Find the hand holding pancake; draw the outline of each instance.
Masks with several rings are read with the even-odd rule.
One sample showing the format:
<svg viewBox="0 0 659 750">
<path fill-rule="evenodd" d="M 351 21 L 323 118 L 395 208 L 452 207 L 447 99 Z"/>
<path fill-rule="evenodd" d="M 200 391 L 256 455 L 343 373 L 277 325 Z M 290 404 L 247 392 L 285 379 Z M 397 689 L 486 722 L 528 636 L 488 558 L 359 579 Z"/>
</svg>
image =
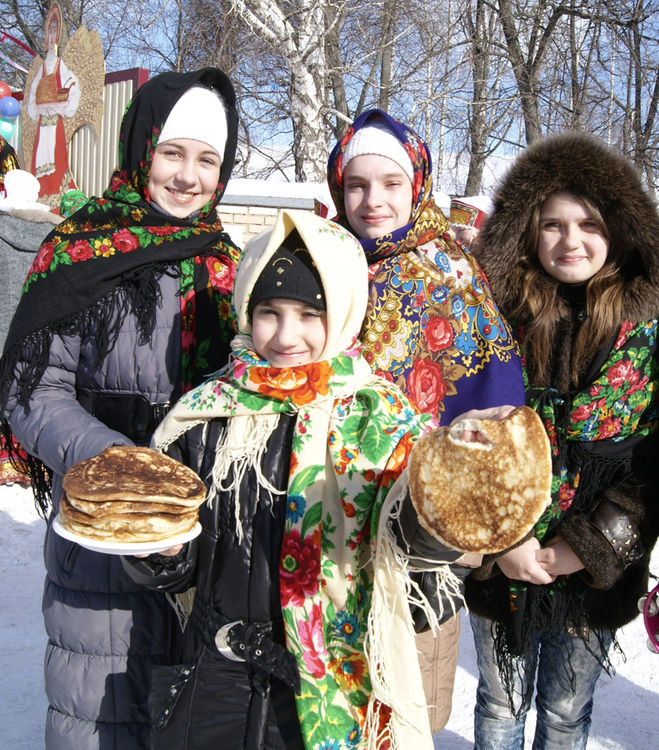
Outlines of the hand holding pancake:
<svg viewBox="0 0 659 750">
<path fill-rule="evenodd" d="M 422 526 L 446 545 L 456 550 L 486 554 L 501 552 L 519 542 L 532 528 L 550 501 L 552 476 L 550 446 L 543 424 L 534 410 L 524 406 L 511 410 L 507 406 L 480 412 L 469 412 L 447 427 L 438 428 L 419 439 L 412 450 L 409 465 L 410 496 Z"/>
</svg>

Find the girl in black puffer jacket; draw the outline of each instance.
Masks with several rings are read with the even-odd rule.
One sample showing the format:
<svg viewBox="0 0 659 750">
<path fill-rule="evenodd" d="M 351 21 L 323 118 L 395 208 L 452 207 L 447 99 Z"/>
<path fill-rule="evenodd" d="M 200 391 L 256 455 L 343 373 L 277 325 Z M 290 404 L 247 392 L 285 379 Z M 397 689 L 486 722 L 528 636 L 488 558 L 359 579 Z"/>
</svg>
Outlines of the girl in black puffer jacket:
<svg viewBox="0 0 659 750">
<path fill-rule="evenodd" d="M 249 750 L 311 750 L 318 747 L 433 748 L 408 603 L 410 553 L 423 558 L 454 594 L 460 585 L 447 564 L 458 556 L 421 528 L 405 492 L 404 469 L 416 436 L 433 425 L 428 415 L 419 415 L 396 386 L 372 373 L 356 341 L 367 303 L 366 261 L 360 243 L 343 228 L 306 212 L 284 211 L 272 229 L 249 241 L 236 276 L 234 303 L 240 328 L 229 365 L 178 402 L 154 434 L 154 445 L 195 469 L 208 485 L 208 501 L 200 508 L 201 534 L 175 557 L 124 558 L 134 579 L 172 594 L 187 623 L 180 665 L 156 669 L 151 703 L 155 749 L 206 750 L 221 747 Z M 398 526 L 404 541 L 395 540 L 390 527 Z"/>
</svg>

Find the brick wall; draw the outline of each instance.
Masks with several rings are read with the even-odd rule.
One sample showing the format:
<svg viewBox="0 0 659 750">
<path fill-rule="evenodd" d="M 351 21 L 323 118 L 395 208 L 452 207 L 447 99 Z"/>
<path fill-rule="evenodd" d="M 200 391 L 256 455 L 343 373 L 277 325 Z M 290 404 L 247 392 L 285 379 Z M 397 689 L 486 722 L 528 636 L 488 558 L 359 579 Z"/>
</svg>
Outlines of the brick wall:
<svg viewBox="0 0 659 750">
<path fill-rule="evenodd" d="M 306 197 L 302 198 L 298 197 L 284 196 L 274 197 L 261 195 L 256 189 L 251 196 L 243 195 L 234 195 L 228 190 L 218 207 L 217 211 L 225 229 L 237 246 L 242 247 L 252 237 L 258 234 L 274 224 L 279 211 L 286 208 L 290 209 L 316 211 L 317 199 Z M 260 181 L 254 181 L 255 186 L 260 186 Z"/>
<path fill-rule="evenodd" d="M 270 207 L 231 205 L 220 203 L 218 213 L 223 224 L 236 243 L 242 245 L 249 239 L 275 223 L 276 218 L 279 209 Z"/>
</svg>

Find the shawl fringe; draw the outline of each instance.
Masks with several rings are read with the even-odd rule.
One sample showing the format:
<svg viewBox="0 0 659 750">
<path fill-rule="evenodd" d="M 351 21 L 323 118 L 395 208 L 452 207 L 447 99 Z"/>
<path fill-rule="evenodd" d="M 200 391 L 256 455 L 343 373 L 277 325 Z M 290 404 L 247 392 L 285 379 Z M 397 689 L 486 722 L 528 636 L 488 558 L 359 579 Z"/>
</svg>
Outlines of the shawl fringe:
<svg viewBox="0 0 659 750">
<path fill-rule="evenodd" d="M 400 513 L 407 490 L 408 473 L 406 468 L 391 488 L 383 505 L 379 523 L 374 570 L 374 584 L 372 606 L 369 614 L 365 650 L 372 686 L 372 693 L 368 706 L 365 728 L 369 750 L 377 750 L 388 739 L 392 750 L 405 750 L 412 747 L 419 750 L 431 749 L 433 745 L 415 640 L 414 628 L 410 606 L 422 608 L 434 632 L 440 629 L 438 615 L 410 573 L 418 569 L 398 546 L 392 525 Z M 436 574 L 438 592 L 444 591 L 449 599 L 462 597 L 459 580 L 447 564 L 426 560 L 421 563 L 430 566 Z"/>
<path fill-rule="evenodd" d="M 512 713 L 518 720 L 531 703 L 534 687 L 534 680 L 529 680 L 523 695 L 518 694 L 518 686 L 523 675 L 523 665 L 518 658 L 522 654 L 529 653 L 533 647 L 535 637 L 539 631 L 547 638 L 558 637 L 567 629 L 573 638 L 580 638 L 608 675 L 612 675 L 614 671 L 604 638 L 607 631 L 613 640 L 613 648 L 619 648 L 614 632 L 591 628 L 584 618 L 584 592 L 567 591 L 563 590 L 551 591 L 548 587 L 529 585 L 528 590 L 521 592 L 522 600 L 519 604 L 524 607 L 524 618 L 521 633 L 516 632 L 511 622 L 494 622 L 492 627 L 495 660 Z M 570 643 L 570 651 L 564 661 L 552 664 L 554 675 L 563 689 L 573 693 L 576 675 L 570 659 L 574 647 Z M 564 583 L 564 588 L 571 586 L 569 580 Z"/>
<path fill-rule="evenodd" d="M 212 471 L 213 483 L 207 502 L 212 507 L 220 494 L 224 492 L 232 492 L 235 530 L 239 544 L 243 541 L 243 530 L 240 515 L 240 489 L 243 479 L 247 472 L 253 472 L 257 480 L 258 491 L 257 502 L 261 503 L 261 489 L 266 489 L 268 497 L 267 502 L 272 505 L 272 494 L 286 494 L 286 490 L 279 490 L 270 483 L 263 474 L 261 466 L 267 443 L 279 421 L 279 414 L 236 416 L 228 420 L 218 439 L 215 454 L 215 460 Z"/>
</svg>

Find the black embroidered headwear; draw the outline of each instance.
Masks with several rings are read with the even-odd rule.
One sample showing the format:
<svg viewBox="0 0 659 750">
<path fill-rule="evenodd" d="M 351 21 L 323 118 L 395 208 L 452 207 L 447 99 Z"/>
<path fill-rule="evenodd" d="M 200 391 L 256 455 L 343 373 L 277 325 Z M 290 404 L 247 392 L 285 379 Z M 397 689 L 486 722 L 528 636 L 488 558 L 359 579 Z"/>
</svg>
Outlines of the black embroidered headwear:
<svg viewBox="0 0 659 750">
<path fill-rule="evenodd" d="M 268 299 L 279 299 L 283 298 L 297 300 L 319 310 L 326 310 L 325 296 L 320 275 L 298 231 L 294 230 L 276 251 L 257 279 L 250 298 L 248 309 L 250 316 L 256 304 Z"/>
</svg>

